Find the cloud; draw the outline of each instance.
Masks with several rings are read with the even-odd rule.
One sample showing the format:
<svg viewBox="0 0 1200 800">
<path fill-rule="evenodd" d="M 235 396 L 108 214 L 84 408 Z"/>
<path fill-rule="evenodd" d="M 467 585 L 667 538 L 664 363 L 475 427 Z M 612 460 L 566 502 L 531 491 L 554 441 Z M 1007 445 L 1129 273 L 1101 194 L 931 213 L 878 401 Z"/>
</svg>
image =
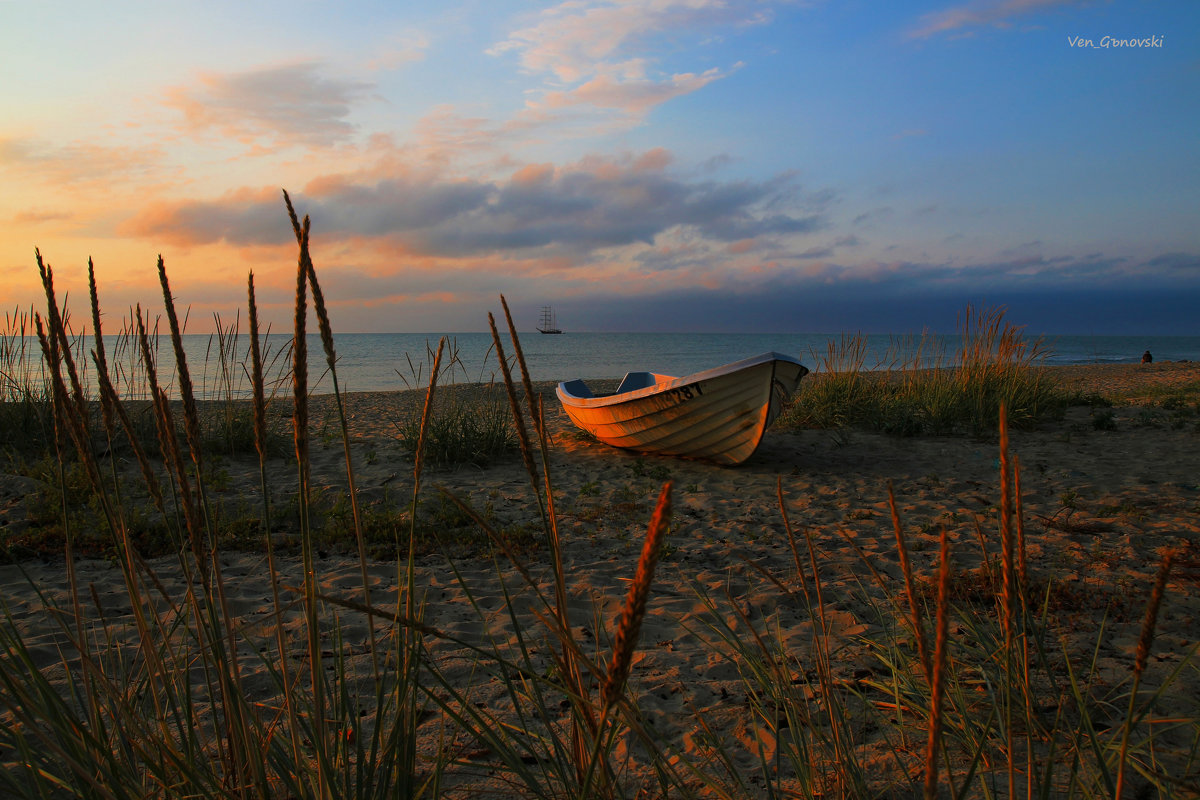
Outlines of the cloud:
<svg viewBox="0 0 1200 800">
<path fill-rule="evenodd" d="M 718 69 L 714 68 L 699 75 L 691 73 L 675 74 L 664 80 L 655 81 L 645 79 L 619 80 L 607 75 L 598 76 L 569 91 L 548 92 L 534 107 L 542 105 L 552 108 L 581 104 L 621 110 L 634 114 L 641 114 L 673 98 L 691 93 L 724 76 Z"/>
<path fill-rule="evenodd" d="M 545 10 L 537 24 L 516 31 L 489 51 L 493 54 L 516 51 L 524 69 L 534 73 L 549 72 L 562 82 L 576 82 L 597 71 L 597 66 L 624 61 L 630 51 L 643 47 L 659 33 L 669 32 L 675 35 L 688 32 L 719 31 L 733 27 L 764 24 L 771 20 L 770 10 L 758 5 L 729 3 L 724 0 L 690 0 L 686 3 L 662 0 L 573 0 Z"/>
<path fill-rule="evenodd" d="M 60 222 L 72 220 L 75 215 L 69 212 L 53 211 L 27 210 L 29 211 L 19 212 L 13 218 L 14 223 L 37 225 L 53 222 Z"/>
<path fill-rule="evenodd" d="M 132 218 L 118 226 L 118 234 L 145 238 L 185 247 L 224 241 L 241 245 L 277 245 L 295 241 L 290 227 L 287 223 L 281 193 L 273 190 L 240 190 L 228 194 L 214 202 L 181 201 L 177 202 L 160 201 L 152 202 Z"/>
<path fill-rule="evenodd" d="M 166 104 L 183 112 L 187 128 L 194 133 L 214 132 L 246 143 L 257 142 L 277 146 L 298 145 L 310 147 L 326 147 L 344 140 L 354 133 L 355 127 L 346 120 L 354 104 L 372 88 L 371 83 L 323 78 L 316 63 L 301 63 L 226 74 L 205 73 L 200 76 L 197 85 L 169 89 Z"/>
<path fill-rule="evenodd" d="M 474 258 L 493 253 L 523 258 L 561 256 L 576 262 L 596 250 L 635 245 L 650 246 L 668 231 L 685 230 L 704 240 L 727 243 L 768 235 L 802 234 L 821 229 L 826 223 L 822 209 L 829 199 L 805 208 L 803 195 L 789 176 L 765 181 L 687 181 L 669 173 L 670 153 L 655 150 L 619 159 L 592 157 L 559 168 L 546 164 L 525 165 L 501 181 L 408 175 L 370 181 L 335 175 L 313 182 L 294 200 L 316 222 L 318 235 L 340 239 L 383 239 L 408 253 L 443 258 Z M 151 204 L 124 225 L 122 233 L 183 244 L 277 244 L 287 241 L 291 231 L 283 223 L 278 190 L 242 190 L 215 200 Z"/>
<path fill-rule="evenodd" d="M 86 185 L 102 183 L 110 187 L 131 180 L 140 180 L 157 175 L 164 152 L 157 146 L 134 147 L 111 146 L 93 142 L 75 142 L 60 144 L 29 138 L 0 138 L 0 165 L 55 185 Z"/>
<path fill-rule="evenodd" d="M 423 31 L 409 30 L 396 35 L 389 40 L 381 54 L 368 61 L 368 68 L 375 70 L 392 70 L 397 69 L 407 64 L 423 60 L 431 44 L 429 37 Z"/>
<path fill-rule="evenodd" d="M 547 76 L 550 83 L 542 99 L 529 101 L 534 108 L 555 108 L 584 104 L 639 115 L 675 97 L 693 92 L 729 74 L 715 67 L 699 73 L 654 73 L 643 53 L 667 54 L 672 47 L 661 38 L 693 35 L 698 37 L 771 21 L 771 11 L 760 4 L 729 3 L 724 0 L 572 0 L 544 10 L 535 24 L 515 31 L 488 51 L 492 55 L 515 53 L 524 71 Z"/>
<path fill-rule="evenodd" d="M 853 224 L 856 226 L 867 224 L 872 224 L 879 219 L 889 217 L 894 213 L 894 209 L 889 206 L 884 206 L 857 215 L 853 220 Z"/>
<path fill-rule="evenodd" d="M 985 0 L 957 6 L 923 16 L 918 26 L 908 33 L 911 38 L 924 39 L 943 34 L 969 35 L 974 28 L 986 26 L 997 28 L 1009 28 L 1013 18 L 1061 6 L 1080 6 L 1086 4 L 1081 0 Z"/>
<path fill-rule="evenodd" d="M 1174 252 L 1161 255 L 1151 259 L 1146 264 L 1151 272 L 1163 274 L 1180 275 L 1200 275 L 1200 254 L 1192 253 Z"/>
<path fill-rule="evenodd" d="M 495 156 L 500 152 L 500 148 L 512 139 L 509 127 L 482 117 L 468 117 L 460 114 L 450 105 L 439 105 L 428 112 L 415 124 L 413 141 L 403 149 L 416 160 L 438 168 L 442 168 L 455 164 L 460 166 L 481 156 Z"/>
</svg>

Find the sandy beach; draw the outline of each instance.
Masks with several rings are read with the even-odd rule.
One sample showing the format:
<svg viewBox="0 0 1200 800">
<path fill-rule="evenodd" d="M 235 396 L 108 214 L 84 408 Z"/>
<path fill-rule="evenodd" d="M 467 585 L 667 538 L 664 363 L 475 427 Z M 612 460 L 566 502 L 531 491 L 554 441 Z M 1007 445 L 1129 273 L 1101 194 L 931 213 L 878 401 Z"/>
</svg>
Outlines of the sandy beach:
<svg viewBox="0 0 1200 800">
<path fill-rule="evenodd" d="M 858 685 L 889 680 L 881 660 L 864 643 L 879 626 L 878 610 L 904 591 L 887 497 L 892 486 L 917 576 L 927 590 L 934 583 L 940 530 L 948 531 L 958 593 L 965 597 L 996 567 L 1000 465 L 997 441 L 965 437 L 900 438 L 854 430 L 769 431 L 756 456 L 738 468 L 621 452 L 577 434 L 558 406 L 551 384 L 539 384 L 550 438 L 550 467 L 576 634 L 603 663 L 658 491 L 667 479 L 673 483 L 673 521 L 651 595 L 628 690 L 669 746 L 697 751 L 700 714 L 715 735 L 734 745 L 747 775 L 772 760 L 777 743 L 757 722 L 738 664 L 717 635 L 716 619 L 748 638 L 748 625 L 794 655 L 783 668 L 810 674 L 813 624 L 800 592 L 812 589 L 813 574 L 800 577 L 776 493 L 781 494 L 793 530 L 812 539 L 832 643 L 834 680 Z M 1130 674 L 1145 608 L 1161 558 L 1175 553 L 1145 681 L 1160 681 L 1194 651 L 1200 634 L 1200 418 L 1195 407 L 1157 403 L 1166 390 L 1198 386 L 1200 363 L 1053 367 L 1056 378 L 1083 394 L 1113 398 L 1112 407 L 1073 406 L 1064 418 L 1011 434 L 1010 451 L 1018 460 L 1030 584 L 1049 599 L 1048 624 L 1055 642 L 1082 660 L 1095 656 L 1092 691 L 1119 686 Z M 465 640 L 512 637 L 502 586 L 517 593 L 520 608 L 534 603 L 516 568 L 476 552 L 454 557 L 455 577 L 442 553 L 427 551 L 418 556 L 417 578 L 427 625 Z M 420 392 L 352 394 L 346 398 L 357 488 L 362 508 L 377 515 L 405 508 L 411 499 L 413 463 L 396 438 L 397 423 L 420 407 Z M 421 478 L 425 497 L 446 490 L 467 501 L 498 529 L 536 529 L 540 517 L 519 454 L 486 466 L 428 467 Z M 59 636 L 44 604 L 70 605 L 62 561 L 30 559 L 0 566 L 0 598 L 48 674 L 60 669 Z M 252 643 L 273 641 L 270 595 L 263 552 L 230 550 L 221 557 L 230 610 L 246 622 L 247 683 L 270 695 L 266 671 L 255 667 Z M 346 495 L 345 459 L 328 396 L 313 399 L 313 487 L 330 499 Z M 130 607 L 119 570 L 106 560 L 84 559 L 77 566 L 80 584 L 96 597 L 114 630 L 130 623 Z M 352 553 L 330 542 L 315 569 L 323 592 L 353 599 L 361 597 L 360 565 Z M 249 458 L 223 460 L 226 479 L 216 502 L 226 510 L 257 502 L 258 466 Z M 339 609 L 347 664 L 365 680 L 369 677 L 367 624 L 362 614 Z M 475 657 L 456 642 L 431 639 L 428 647 L 450 680 L 471 683 Z M 394 560 L 370 564 L 371 603 L 396 610 L 398 571 Z M 282 456 L 269 467 L 281 508 L 295 485 L 294 463 Z M 2 497 L 4 531 L 18 530 L 22 510 L 21 491 Z M 178 590 L 182 579 L 172 556 L 150 562 L 166 588 Z M 303 582 L 297 554 L 285 550 L 280 562 L 285 585 Z M 474 686 L 472 698 L 483 706 L 502 704 L 502 686 Z M 886 747 L 862 732 L 861 758 L 886 760 Z M 523 550 L 535 578 L 547 576 L 544 548 Z M 1194 667 L 1171 689 L 1180 697 L 1200 695 Z M 302 611 L 297 604 L 285 615 L 285 624 L 299 642 Z M 469 762 L 478 746 L 459 737 L 451 744 Z"/>
</svg>

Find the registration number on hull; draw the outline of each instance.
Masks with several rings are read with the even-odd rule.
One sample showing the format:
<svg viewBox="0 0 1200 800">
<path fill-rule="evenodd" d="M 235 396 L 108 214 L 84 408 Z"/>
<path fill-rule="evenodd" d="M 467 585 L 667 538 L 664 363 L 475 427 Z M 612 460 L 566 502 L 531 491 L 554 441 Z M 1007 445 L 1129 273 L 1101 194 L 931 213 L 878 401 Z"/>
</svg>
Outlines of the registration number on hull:
<svg viewBox="0 0 1200 800">
<path fill-rule="evenodd" d="M 669 398 L 672 405 L 678 405 L 703 395 L 703 386 L 700 382 L 678 387 L 668 389 L 663 392 L 664 397 Z"/>
</svg>

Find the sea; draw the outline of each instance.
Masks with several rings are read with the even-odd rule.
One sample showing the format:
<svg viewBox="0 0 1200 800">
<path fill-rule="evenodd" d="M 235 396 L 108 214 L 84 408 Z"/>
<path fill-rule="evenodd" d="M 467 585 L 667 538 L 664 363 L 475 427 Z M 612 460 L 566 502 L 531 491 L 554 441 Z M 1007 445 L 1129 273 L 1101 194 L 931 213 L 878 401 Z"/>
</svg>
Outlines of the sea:
<svg viewBox="0 0 1200 800">
<path fill-rule="evenodd" d="M 619 378 L 629 371 L 647 371 L 682 376 L 773 350 L 797 358 L 815 371 L 847 369 L 885 369 L 902 364 L 952 365 L 961 341 L 959 335 L 853 335 L 834 333 L 772 334 L 689 333 L 604 333 L 570 332 L 548 335 L 531 332 L 518 335 L 532 381 Z M 491 333 L 352 333 L 335 335 L 337 378 L 340 391 L 388 391 L 425 387 L 439 342 L 444 342 L 442 383 L 483 382 L 500 379 L 499 363 Z M 1137 363 L 1148 349 L 1156 361 L 1200 361 L 1200 336 L 1120 335 L 1025 336 L 1023 340 L 1045 365 Z M 188 334 L 183 337 L 191 378 L 201 399 L 249 395 L 247 336 Z M 119 392 L 133 399 L 148 392 L 144 375 L 127 340 L 106 336 L 106 347 Z M 11 336 L 3 344 L 10 353 L 0 353 L 0 400 L 5 393 L 3 384 L 19 382 L 23 373 L 37 380 L 42 360 L 35 341 L 15 342 Z M 271 334 L 263 345 L 269 380 L 282 383 L 288 380 L 290 336 Z M 333 382 L 319 336 L 308 335 L 310 390 L 316 394 L 332 393 Z M 169 338 L 161 337 L 156 346 L 160 383 L 173 389 L 176 384 Z M 83 336 L 74 347 L 78 357 L 93 348 L 89 337 Z M 505 357 L 512 363 L 513 345 L 506 333 L 501 339 Z M 21 358 L 11 355 L 18 345 L 25 347 Z M 95 382 L 84 372 L 84 384 L 90 388 Z"/>
</svg>

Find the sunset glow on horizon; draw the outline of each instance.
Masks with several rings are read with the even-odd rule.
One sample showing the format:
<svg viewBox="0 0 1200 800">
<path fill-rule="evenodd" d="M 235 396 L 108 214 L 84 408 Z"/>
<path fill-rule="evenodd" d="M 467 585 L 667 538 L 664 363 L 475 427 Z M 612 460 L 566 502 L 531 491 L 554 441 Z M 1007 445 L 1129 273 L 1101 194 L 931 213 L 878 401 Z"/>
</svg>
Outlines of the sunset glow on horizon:
<svg viewBox="0 0 1200 800">
<path fill-rule="evenodd" d="M 966 304 L 1006 306 L 1009 320 L 1039 333 L 1200 333 L 1200 4 L 1159 0 L 954 0 L 865 4 L 815 0 L 580 0 L 569 2 L 327 3 L 0 2 L 0 180 L 0 298 L 6 311 L 42 306 L 34 250 L 39 248 L 78 319 L 86 316 L 86 267 L 93 258 L 105 313 L 117 327 L 132 305 L 161 308 L 155 263 L 162 255 L 178 302 L 190 309 L 189 332 L 204 332 L 245 305 L 246 274 L 253 270 L 264 319 L 285 329 L 295 282 L 296 248 L 281 191 L 312 219 L 313 256 L 336 331 L 478 331 L 503 294 L 530 330 L 542 305 L 553 305 L 566 330 L 795 332 L 949 330 Z"/>
</svg>

